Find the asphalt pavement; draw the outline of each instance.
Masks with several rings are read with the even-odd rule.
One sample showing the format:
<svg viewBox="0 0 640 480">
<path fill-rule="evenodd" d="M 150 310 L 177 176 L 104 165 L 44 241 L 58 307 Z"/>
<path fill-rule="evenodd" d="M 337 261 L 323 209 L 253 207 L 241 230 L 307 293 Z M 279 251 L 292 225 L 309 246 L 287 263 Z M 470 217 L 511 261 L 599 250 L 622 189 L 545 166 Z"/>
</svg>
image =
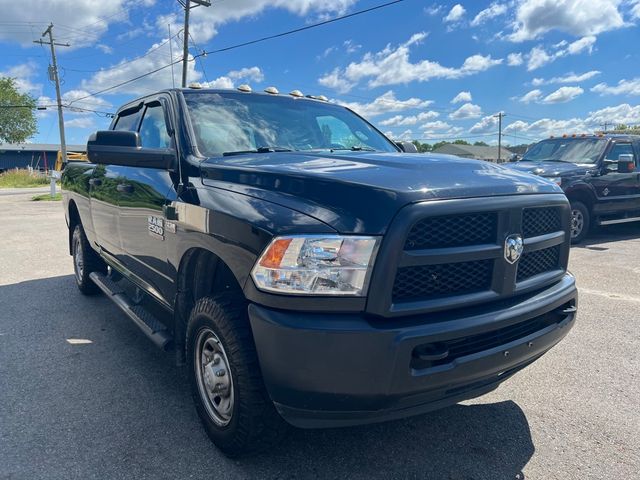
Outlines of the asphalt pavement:
<svg viewBox="0 0 640 480">
<path fill-rule="evenodd" d="M 571 270 L 576 274 L 580 289 L 580 314 L 576 325 L 567 338 L 544 357 L 489 394 L 464 404 L 405 420 L 364 427 L 311 431 L 295 430 L 278 448 L 251 458 L 229 461 L 207 439 L 192 405 L 183 370 L 173 365 L 173 356 L 157 350 L 106 297 L 82 297 L 74 285 L 71 259 L 68 255 L 67 232 L 60 202 L 29 202 L 33 192 L 0 195 L 0 479 L 239 478 L 299 478 L 570 479 L 638 479 L 640 451 L 640 224 L 619 225 L 602 230 L 580 247 L 572 248 Z"/>
</svg>

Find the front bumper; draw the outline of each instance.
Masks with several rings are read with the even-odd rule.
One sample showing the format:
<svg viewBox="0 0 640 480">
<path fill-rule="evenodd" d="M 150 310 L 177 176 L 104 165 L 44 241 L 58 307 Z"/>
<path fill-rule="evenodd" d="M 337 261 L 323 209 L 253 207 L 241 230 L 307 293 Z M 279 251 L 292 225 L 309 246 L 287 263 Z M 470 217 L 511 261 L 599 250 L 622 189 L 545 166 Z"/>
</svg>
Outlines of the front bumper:
<svg viewBox="0 0 640 480">
<path fill-rule="evenodd" d="M 492 305 L 443 314 L 380 320 L 357 314 L 294 313 L 269 309 L 253 304 L 249 305 L 249 314 L 263 376 L 269 394 L 280 414 L 291 424 L 303 428 L 337 427 L 390 420 L 418 414 L 481 395 L 495 388 L 500 383 L 544 354 L 563 338 L 575 323 L 577 296 L 574 277 L 567 273 L 558 283 L 539 292 Z"/>
</svg>

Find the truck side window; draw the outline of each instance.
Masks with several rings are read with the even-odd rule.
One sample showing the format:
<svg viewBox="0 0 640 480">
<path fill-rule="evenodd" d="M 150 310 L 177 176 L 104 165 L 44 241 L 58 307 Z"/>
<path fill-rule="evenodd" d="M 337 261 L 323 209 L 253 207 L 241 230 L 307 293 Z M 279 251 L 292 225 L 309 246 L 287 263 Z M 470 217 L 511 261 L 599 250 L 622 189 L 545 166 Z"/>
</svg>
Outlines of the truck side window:
<svg viewBox="0 0 640 480">
<path fill-rule="evenodd" d="M 126 111 L 118 115 L 114 128 L 114 130 L 137 131 L 138 124 L 141 116 L 141 109 L 136 110 L 132 110 Z"/>
<path fill-rule="evenodd" d="M 611 148 L 607 154 L 606 159 L 616 162 L 619 160 L 619 156 L 625 154 L 629 154 L 634 155 L 634 159 L 637 165 L 637 160 L 631 143 L 615 143 Z M 617 171 L 617 166 L 614 162 L 608 165 L 608 169 L 612 171 Z"/>
<path fill-rule="evenodd" d="M 142 147 L 151 148 L 170 148 L 171 144 L 171 140 L 167 132 L 166 124 L 162 106 L 158 104 L 148 105 L 145 111 L 144 116 L 140 125 L 139 133 Z"/>
</svg>

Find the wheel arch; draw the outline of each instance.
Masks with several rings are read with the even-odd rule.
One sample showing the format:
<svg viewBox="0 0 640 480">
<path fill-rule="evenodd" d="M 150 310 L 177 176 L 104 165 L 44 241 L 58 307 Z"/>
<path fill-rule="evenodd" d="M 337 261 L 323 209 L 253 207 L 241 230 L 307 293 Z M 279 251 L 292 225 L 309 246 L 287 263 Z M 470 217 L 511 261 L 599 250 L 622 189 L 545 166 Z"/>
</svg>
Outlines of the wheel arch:
<svg viewBox="0 0 640 480">
<path fill-rule="evenodd" d="M 201 298 L 225 292 L 232 292 L 243 295 L 242 286 L 233 271 L 221 257 L 209 249 L 198 246 L 190 248 L 184 252 L 180 261 L 176 281 L 177 289 L 175 307 L 175 339 L 178 352 L 184 352 L 184 346 L 187 322 L 194 305 Z"/>
<path fill-rule="evenodd" d="M 79 212 L 76 204 L 74 200 L 69 200 L 68 207 L 68 240 L 69 254 L 72 255 L 72 239 L 74 230 L 76 226 L 82 224 Z"/>
</svg>

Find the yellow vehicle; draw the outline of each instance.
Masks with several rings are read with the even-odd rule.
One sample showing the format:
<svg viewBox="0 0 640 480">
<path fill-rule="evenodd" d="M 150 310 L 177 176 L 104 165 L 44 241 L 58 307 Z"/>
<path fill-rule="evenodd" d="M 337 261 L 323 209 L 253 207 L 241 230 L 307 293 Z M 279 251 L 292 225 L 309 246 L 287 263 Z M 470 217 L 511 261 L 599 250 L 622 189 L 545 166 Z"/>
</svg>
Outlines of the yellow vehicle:
<svg viewBox="0 0 640 480">
<path fill-rule="evenodd" d="M 84 161 L 88 162 L 88 158 L 86 153 L 80 152 L 67 152 L 67 156 L 68 160 L 79 161 Z M 63 162 L 62 151 L 57 151 L 57 157 L 55 165 L 55 171 L 60 172 L 63 170 Z"/>
</svg>

